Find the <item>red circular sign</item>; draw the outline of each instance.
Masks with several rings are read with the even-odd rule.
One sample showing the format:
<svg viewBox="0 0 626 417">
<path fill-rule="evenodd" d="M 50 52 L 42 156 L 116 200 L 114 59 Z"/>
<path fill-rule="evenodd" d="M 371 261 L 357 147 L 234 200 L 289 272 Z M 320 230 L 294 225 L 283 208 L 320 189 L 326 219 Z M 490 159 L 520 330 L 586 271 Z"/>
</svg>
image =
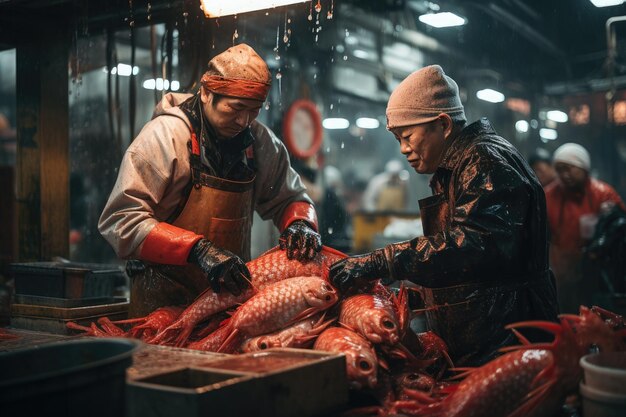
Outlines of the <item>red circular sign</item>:
<svg viewBox="0 0 626 417">
<path fill-rule="evenodd" d="M 284 118 L 283 125 L 283 136 L 287 149 L 296 157 L 300 159 L 306 159 L 316 154 L 322 143 L 323 132 L 321 120 L 321 116 L 314 102 L 302 99 L 294 102 L 290 107 Z"/>
</svg>

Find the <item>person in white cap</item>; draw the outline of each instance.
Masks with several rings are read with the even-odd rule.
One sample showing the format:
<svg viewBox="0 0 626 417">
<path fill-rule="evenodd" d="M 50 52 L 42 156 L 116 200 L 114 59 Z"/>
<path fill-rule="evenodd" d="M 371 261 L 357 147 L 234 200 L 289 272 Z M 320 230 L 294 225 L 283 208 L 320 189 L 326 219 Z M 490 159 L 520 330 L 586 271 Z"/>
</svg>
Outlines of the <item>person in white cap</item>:
<svg viewBox="0 0 626 417">
<path fill-rule="evenodd" d="M 288 154 L 282 142 L 265 126 L 255 120 L 269 92 L 272 75 L 262 58 L 247 44 L 239 44 L 211 58 L 197 94 L 167 93 L 156 107 L 153 116 L 126 151 L 113 189 L 99 221 L 99 230 L 121 258 L 137 260 L 127 263 L 127 272 L 132 275 L 130 316 L 144 316 L 160 306 L 189 304 L 209 285 L 217 292 L 223 287 L 237 295 L 249 284 L 250 274 L 245 264 L 250 258 L 250 240 L 253 211 L 257 211 L 263 219 L 272 219 L 281 232 L 280 245 L 291 259 L 310 260 L 321 247 L 321 239 L 317 231 L 317 217 L 313 204 L 297 174 L 290 166 Z"/>
<path fill-rule="evenodd" d="M 560 146 L 553 155 L 553 161 L 559 180 L 546 188 L 546 194 L 548 217 L 551 235 L 550 257 L 551 265 L 556 277 L 558 298 L 562 311 L 568 313 L 577 313 L 581 304 L 589 302 L 590 291 L 582 273 L 582 248 L 592 237 L 601 208 L 606 202 L 618 204 L 624 209 L 624 204 L 615 190 L 608 184 L 590 176 L 591 164 L 590 155 L 583 146 L 573 143 L 567 143 Z"/>
<path fill-rule="evenodd" d="M 456 366 L 477 366 L 498 355 L 498 348 L 517 342 L 504 325 L 521 320 L 556 320 L 557 306 L 554 281 L 548 265 L 547 223 L 544 192 L 535 175 L 518 151 L 508 142 L 497 134 L 486 118 L 468 125 L 456 82 L 445 74 L 441 66 L 433 65 L 418 70 L 402 81 L 390 97 L 387 109 L 387 127 L 394 135 L 400 146 L 400 150 L 417 173 L 432 174 L 431 185 L 434 195 L 419 202 L 425 236 L 387 246 L 367 254 L 348 258 L 332 265 L 330 275 L 334 284 L 344 291 L 355 285 L 378 279 L 387 284 L 395 280 L 409 280 L 419 285 L 424 302 L 428 328 L 444 339 Z M 531 339 L 538 340 L 538 335 L 528 335 Z"/>
</svg>

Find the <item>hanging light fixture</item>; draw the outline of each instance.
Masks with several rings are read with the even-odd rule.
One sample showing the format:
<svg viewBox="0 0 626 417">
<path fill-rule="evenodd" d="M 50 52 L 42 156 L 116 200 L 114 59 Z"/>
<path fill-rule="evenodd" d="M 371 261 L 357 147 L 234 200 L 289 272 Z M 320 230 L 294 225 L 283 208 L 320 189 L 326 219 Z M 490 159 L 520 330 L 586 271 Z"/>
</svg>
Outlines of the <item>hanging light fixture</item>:
<svg viewBox="0 0 626 417">
<path fill-rule="evenodd" d="M 243 13 L 260 10 L 284 6 L 297 3 L 303 3 L 312 0 L 230 0 L 226 1 L 222 0 L 201 0 L 201 7 L 204 12 L 206 17 L 212 18 Z"/>
<path fill-rule="evenodd" d="M 606 7 L 620 5 L 624 3 L 624 0 L 590 0 L 593 5 L 599 8 L 602 7 Z"/>
</svg>

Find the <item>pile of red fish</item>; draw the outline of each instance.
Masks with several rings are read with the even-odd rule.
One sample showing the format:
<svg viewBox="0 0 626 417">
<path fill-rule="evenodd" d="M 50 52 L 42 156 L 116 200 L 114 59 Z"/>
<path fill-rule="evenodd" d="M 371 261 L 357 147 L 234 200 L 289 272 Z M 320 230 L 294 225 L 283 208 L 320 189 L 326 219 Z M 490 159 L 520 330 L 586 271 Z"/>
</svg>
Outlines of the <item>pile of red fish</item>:
<svg viewBox="0 0 626 417">
<path fill-rule="evenodd" d="M 560 407 L 565 397 L 576 390 L 582 375 L 577 361 L 593 346 L 605 351 L 626 350 L 626 325 L 621 317 L 602 309 L 581 307 L 581 315 L 562 315 L 559 323 L 537 321 L 518 323 L 508 326 L 520 339 L 521 345 L 504 349 L 503 355 L 479 368 L 450 370 L 462 373 L 451 379 L 441 381 L 451 364 L 444 341 L 431 332 L 416 334 L 409 329 L 410 313 L 405 289 L 401 288 L 397 295 L 378 283 L 340 297 L 326 277 L 329 266 L 346 255 L 325 246 L 314 260 L 305 264 L 287 258 L 285 252 L 275 248 L 247 264 L 252 277 L 251 288 L 239 296 L 207 289 L 187 308 L 171 306 L 158 309 L 146 317 L 112 322 L 105 317 L 86 327 L 69 322 L 68 327 L 83 331 L 90 335 L 140 338 L 146 342 L 214 352 L 241 353 L 276 347 L 310 348 L 346 354 L 347 371 L 352 387 L 367 390 L 380 405 L 354 410 L 355 414 L 446 416 L 512 416 L 549 415 Z M 539 328 L 556 335 L 552 343 L 532 344 L 517 330 L 521 326 Z"/>
</svg>

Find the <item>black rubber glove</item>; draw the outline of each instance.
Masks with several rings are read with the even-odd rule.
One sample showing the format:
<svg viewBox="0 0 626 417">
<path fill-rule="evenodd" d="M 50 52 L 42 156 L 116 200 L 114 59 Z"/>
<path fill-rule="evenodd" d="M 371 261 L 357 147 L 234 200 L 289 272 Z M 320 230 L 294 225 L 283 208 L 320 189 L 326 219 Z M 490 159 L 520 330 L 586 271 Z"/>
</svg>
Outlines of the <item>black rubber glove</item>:
<svg viewBox="0 0 626 417">
<path fill-rule="evenodd" d="M 321 250 L 322 246 L 321 237 L 308 223 L 302 220 L 297 220 L 290 224 L 283 232 L 280 237 L 279 242 L 280 248 L 287 251 L 287 255 L 288 259 L 297 259 L 303 262 L 313 259 L 317 253 Z"/>
<path fill-rule="evenodd" d="M 197 264 L 204 273 L 206 273 L 210 286 L 216 293 L 220 292 L 222 285 L 235 296 L 240 295 L 249 285 L 251 278 L 249 270 L 243 260 L 229 251 L 219 248 L 206 239 L 201 239 L 193 246 L 188 257 L 188 262 Z"/>
<path fill-rule="evenodd" d="M 144 272 L 146 268 L 144 262 L 143 262 L 139 260 L 128 260 L 126 264 L 125 271 L 128 277 L 131 278 Z"/>
<path fill-rule="evenodd" d="M 370 253 L 362 255 L 345 258 L 333 264 L 330 269 L 329 277 L 334 286 L 342 292 L 344 292 L 359 282 L 381 279 L 386 280 L 390 275 L 390 271 L 386 255 L 384 249 L 380 249 Z"/>
</svg>

